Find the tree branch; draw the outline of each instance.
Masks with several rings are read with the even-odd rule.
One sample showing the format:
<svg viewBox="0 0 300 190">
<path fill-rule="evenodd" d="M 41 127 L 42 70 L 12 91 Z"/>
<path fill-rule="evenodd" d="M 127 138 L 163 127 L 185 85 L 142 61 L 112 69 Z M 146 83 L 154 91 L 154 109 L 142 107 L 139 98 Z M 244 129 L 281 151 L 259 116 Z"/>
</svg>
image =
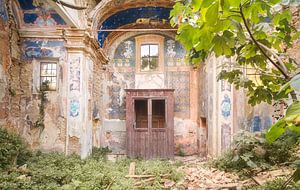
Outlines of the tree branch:
<svg viewBox="0 0 300 190">
<path fill-rule="evenodd" d="M 288 71 L 281 58 L 273 51 L 269 48 L 263 44 L 259 42 L 258 43 L 258 44 L 273 55 L 278 61 L 285 73 L 289 72 Z"/>
<path fill-rule="evenodd" d="M 241 4 L 240 6 L 240 13 L 242 18 L 247 31 L 249 34 L 252 40 L 263 55 L 278 69 L 286 79 L 290 79 L 290 78 L 279 65 L 276 64 L 266 53 L 259 44 L 254 37 L 248 25 L 244 15 L 243 12 Z"/>
</svg>

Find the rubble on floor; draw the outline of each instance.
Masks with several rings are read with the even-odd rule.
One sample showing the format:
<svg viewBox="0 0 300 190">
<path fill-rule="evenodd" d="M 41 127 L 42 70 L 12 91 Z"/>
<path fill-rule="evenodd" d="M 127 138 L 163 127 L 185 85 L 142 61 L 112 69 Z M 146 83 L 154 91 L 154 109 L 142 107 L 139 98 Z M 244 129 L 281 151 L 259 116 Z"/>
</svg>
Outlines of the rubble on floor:
<svg viewBox="0 0 300 190">
<path fill-rule="evenodd" d="M 273 180 L 280 177 L 285 178 L 291 174 L 292 170 L 284 167 L 275 170 L 269 171 L 258 172 L 256 175 L 251 178 L 247 179 L 241 179 L 236 173 L 232 173 L 221 171 L 217 169 L 209 167 L 206 161 L 201 160 L 196 157 L 190 157 L 186 158 L 181 158 L 180 162 L 181 160 L 185 164 L 178 169 L 182 170 L 185 174 L 185 178 L 176 184 L 168 182 L 165 186 L 166 189 L 181 190 L 187 189 L 188 190 L 221 190 L 219 189 L 237 190 L 241 189 L 244 185 L 253 185 L 257 184 L 260 185 L 268 181 Z"/>
</svg>

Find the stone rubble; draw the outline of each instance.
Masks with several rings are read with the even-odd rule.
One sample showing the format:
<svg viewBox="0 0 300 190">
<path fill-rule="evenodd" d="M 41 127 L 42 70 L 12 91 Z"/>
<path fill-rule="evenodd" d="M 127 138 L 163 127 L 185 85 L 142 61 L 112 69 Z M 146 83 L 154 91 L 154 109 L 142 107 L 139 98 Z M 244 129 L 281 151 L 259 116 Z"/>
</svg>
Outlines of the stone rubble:
<svg viewBox="0 0 300 190">
<path fill-rule="evenodd" d="M 190 157 L 186 158 L 175 158 L 185 164 L 178 169 L 184 172 L 185 176 L 181 181 L 175 184 L 169 181 L 165 182 L 165 189 L 180 190 L 221 190 L 219 189 L 226 190 L 224 189 L 233 190 L 240 190 L 243 186 L 248 185 L 262 184 L 268 181 L 273 180 L 279 177 L 285 178 L 288 176 L 290 176 L 293 171 L 285 167 L 280 168 L 275 170 L 269 171 L 260 172 L 252 178 L 246 179 L 240 179 L 236 173 L 232 173 L 221 171 L 217 169 L 209 167 L 206 160 L 200 160 L 196 157 Z"/>
</svg>

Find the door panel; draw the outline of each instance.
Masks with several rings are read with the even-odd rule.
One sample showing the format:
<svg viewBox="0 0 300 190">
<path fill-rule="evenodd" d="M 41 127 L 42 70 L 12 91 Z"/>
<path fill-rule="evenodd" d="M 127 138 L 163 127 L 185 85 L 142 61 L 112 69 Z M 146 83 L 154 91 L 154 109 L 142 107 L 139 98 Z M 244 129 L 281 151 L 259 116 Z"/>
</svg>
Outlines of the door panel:
<svg viewBox="0 0 300 190">
<path fill-rule="evenodd" d="M 146 159 L 163 158 L 173 158 L 174 154 L 174 132 L 173 127 L 174 123 L 173 108 L 174 101 L 173 96 L 173 90 L 152 90 L 132 90 L 130 89 L 126 94 L 126 115 L 127 137 L 127 155 L 132 158 L 142 158 Z"/>
</svg>

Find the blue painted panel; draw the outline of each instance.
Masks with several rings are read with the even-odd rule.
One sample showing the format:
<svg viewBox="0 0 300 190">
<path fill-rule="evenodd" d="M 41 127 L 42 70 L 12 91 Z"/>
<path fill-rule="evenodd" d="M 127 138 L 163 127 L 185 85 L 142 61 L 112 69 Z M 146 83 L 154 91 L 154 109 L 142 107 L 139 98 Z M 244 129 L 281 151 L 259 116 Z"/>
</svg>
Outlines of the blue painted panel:
<svg viewBox="0 0 300 190">
<path fill-rule="evenodd" d="M 33 0 L 19 0 L 19 3 L 22 9 L 25 10 L 29 10 L 34 9 L 37 7 L 33 6 Z"/>
<path fill-rule="evenodd" d="M 55 21 L 57 25 L 66 25 L 66 23 L 65 22 L 59 14 L 51 14 L 51 16 Z"/>
<path fill-rule="evenodd" d="M 101 29 L 115 29 L 120 27 L 131 23 L 135 23 L 137 19 L 142 18 L 147 18 L 160 20 L 165 19 L 165 20 L 169 20 L 169 16 L 171 9 L 172 8 L 156 7 L 141 7 L 139 8 L 132 8 L 125 10 L 119 12 L 111 16 L 103 22 L 100 28 Z M 98 32 L 98 40 L 102 47 L 106 37 L 108 36 L 110 32 Z"/>
<path fill-rule="evenodd" d="M 37 14 L 33 13 L 25 13 L 24 15 L 24 19 L 23 19 L 25 23 L 30 24 L 28 23 L 34 24 L 34 23 L 36 20 L 38 16 Z"/>
<path fill-rule="evenodd" d="M 55 41 L 37 40 L 27 40 L 23 42 L 23 51 L 24 53 L 23 58 L 26 59 L 34 58 L 49 57 L 58 57 L 63 54 L 64 48 L 64 42 L 62 41 Z"/>
<path fill-rule="evenodd" d="M 252 126 L 252 130 L 253 132 L 257 132 L 262 131 L 262 122 L 260 117 L 259 116 L 255 116 L 253 119 Z"/>
<path fill-rule="evenodd" d="M 64 21 L 58 14 L 54 13 L 49 14 L 49 17 L 45 19 L 38 15 L 39 14 L 33 13 L 24 13 L 24 22 L 27 24 L 36 24 L 41 26 L 44 25 L 48 25 L 47 22 L 49 23 L 49 21 L 53 23 L 55 25 L 66 25 L 66 23 Z M 41 20 L 42 20 L 44 24 L 40 24 L 38 23 L 42 23 L 38 21 Z M 38 17 L 40 17 L 41 18 L 37 20 Z"/>
<path fill-rule="evenodd" d="M 8 21 L 8 15 L 5 3 L 5 0 L 0 0 L 0 18 L 2 18 L 5 22 Z"/>
</svg>

